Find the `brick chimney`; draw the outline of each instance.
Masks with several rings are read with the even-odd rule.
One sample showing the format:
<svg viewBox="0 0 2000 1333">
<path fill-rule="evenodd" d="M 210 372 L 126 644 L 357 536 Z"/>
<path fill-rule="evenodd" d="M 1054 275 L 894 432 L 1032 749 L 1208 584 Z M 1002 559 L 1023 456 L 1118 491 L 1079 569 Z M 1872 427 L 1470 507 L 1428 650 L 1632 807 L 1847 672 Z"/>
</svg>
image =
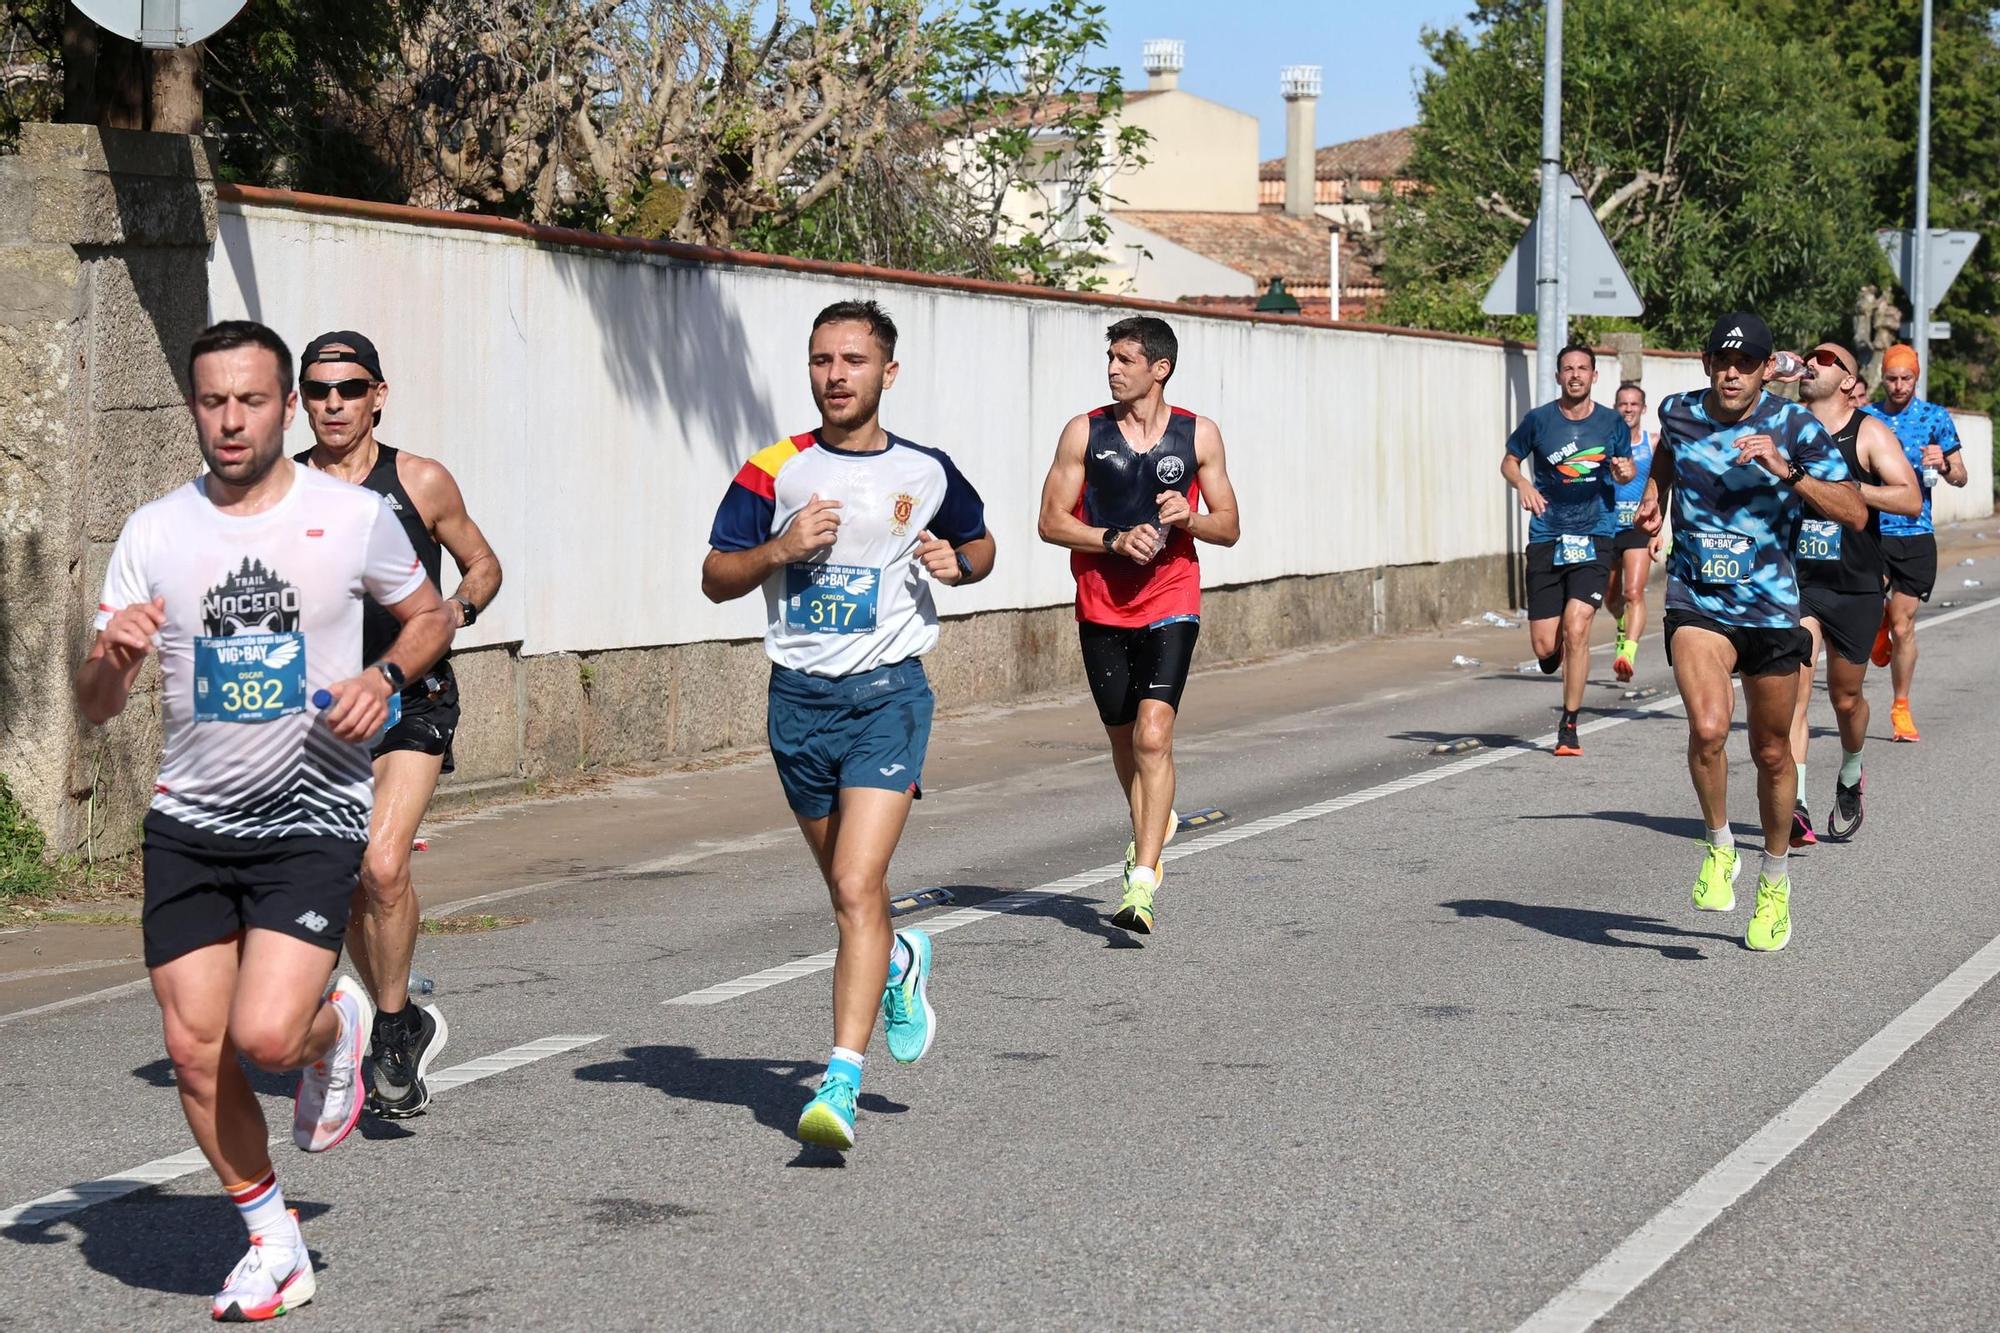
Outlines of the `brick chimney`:
<svg viewBox="0 0 2000 1333">
<path fill-rule="evenodd" d="M 1148 77 L 1147 86 L 1148 91 L 1164 91 L 1177 89 L 1179 74 L 1184 64 L 1185 42 L 1177 39 L 1151 39 L 1143 44 L 1144 69 Z"/>
<path fill-rule="evenodd" d="M 1296 65 L 1284 67 L 1281 72 L 1281 91 L 1286 103 L 1285 214 L 1296 217 L 1313 216 L 1316 203 L 1316 104 L 1322 89 L 1321 66 Z"/>
</svg>

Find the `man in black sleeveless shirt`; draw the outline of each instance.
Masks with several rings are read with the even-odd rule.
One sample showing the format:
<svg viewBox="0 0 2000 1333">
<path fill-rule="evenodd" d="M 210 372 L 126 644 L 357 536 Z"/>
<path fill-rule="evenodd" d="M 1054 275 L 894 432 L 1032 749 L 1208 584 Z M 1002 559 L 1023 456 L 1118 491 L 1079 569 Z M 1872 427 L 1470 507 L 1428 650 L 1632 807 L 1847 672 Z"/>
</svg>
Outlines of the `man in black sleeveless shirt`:
<svg viewBox="0 0 2000 1333">
<path fill-rule="evenodd" d="M 404 684 L 401 716 L 374 748 L 375 798 L 369 840 L 345 944 L 376 1005 L 369 1107 L 379 1115 L 396 1119 L 420 1114 L 430 1099 L 424 1077 L 448 1038 L 448 1026 L 436 1006 L 408 1003 L 409 973 L 421 917 L 409 870 L 413 840 L 442 773 L 452 771 L 451 747 L 459 717 L 457 682 L 446 657 L 423 676 Z M 449 551 L 461 574 L 459 587 L 444 604 L 456 627 L 469 626 L 494 598 L 501 584 L 501 565 L 467 510 L 451 473 L 441 463 L 383 445 L 374 435 L 388 391 L 372 341 L 355 331 L 335 331 L 313 339 L 302 354 L 299 386 L 316 444 L 298 460 L 378 493 L 395 513 L 435 586 L 439 584 L 442 551 Z M 377 638 L 393 627 L 373 602 L 364 605 L 364 649 L 370 660 L 378 653 Z"/>
<path fill-rule="evenodd" d="M 1800 384 L 1800 399 L 1832 437 L 1868 505 L 1867 524 L 1861 529 L 1846 528 L 1810 511 L 1802 524 L 1795 561 L 1801 596 L 1801 626 L 1813 635 L 1813 653 L 1803 666 L 1792 731 L 1792 750 L 1799 777 L 1791 845 L 1797 847 L 1816 843 L 1805 795 L 1805 772 L 1809 732 L 1807 710 L 1818 650 L 1826 648 L 1829 697 L 1837 717 L 1844 755 L 1827 832 L 1843 840 L 1857 832 L 1863 817 L 1862 751 L 1870 716 L 1863 686 L 1872 644 L 1883 614 L 1885 566 L 1880 541 L 1880 514 L 1920 514 L 1923 496 L 1915 474 L 1893 430 L 1852 403 L 1853 388 L 1861 382 L 1856 355 L 1842 344 L 1827 340 L 1810 352 L 1808 376 Z"/>
</svg>

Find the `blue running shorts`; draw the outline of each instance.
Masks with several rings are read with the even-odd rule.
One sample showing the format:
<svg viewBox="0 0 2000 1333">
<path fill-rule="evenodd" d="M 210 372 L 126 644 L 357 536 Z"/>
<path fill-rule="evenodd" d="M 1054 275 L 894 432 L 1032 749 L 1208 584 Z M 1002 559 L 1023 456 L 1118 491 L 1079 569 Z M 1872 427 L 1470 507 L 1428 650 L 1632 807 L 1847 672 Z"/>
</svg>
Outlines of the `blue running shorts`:
<svg viewBox="0 0 2000 1333">
<path fill-rule="evenodd" d="M 921 798 L 920 781 L 934 709 L 934 697 L 919 659 L 913 658 L 848 677 L 822 677 L 774 665 L 769 685 L 767 723 L 769 743 L 790 809 L 803 818 L 816 819 L 832 814 L 842 788 L 867 788 L 908 792 Z"/>
</svg>

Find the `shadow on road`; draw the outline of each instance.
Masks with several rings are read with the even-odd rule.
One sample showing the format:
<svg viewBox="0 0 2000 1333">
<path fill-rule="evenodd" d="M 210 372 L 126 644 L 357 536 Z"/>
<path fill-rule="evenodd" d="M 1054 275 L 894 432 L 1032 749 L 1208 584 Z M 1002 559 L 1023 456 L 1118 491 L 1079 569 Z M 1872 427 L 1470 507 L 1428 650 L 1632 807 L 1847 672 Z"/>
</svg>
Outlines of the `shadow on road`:
<svg viewBox="0 0 2000 1333">
<path fill-rule="evenodd" d="M 1028 918 L 1038 917 L 1054 921 L 1078 932 L 1103 939 L 1107 949 L 1135 949 L 1144 947 L 1140 941 L 1123 930 L 1111 925 L 1104 903 L 1067 894 L 1044 896 L 1038 901 L 1014 910 L 1010 915 Z M 947 887 L 953 895 L 953 907 L 979 907 L 1019 891 L 981 886 L 952 885 Z M 914 924 L 923 925 L 920 918 Z"/>
<path fill-rule="evenodd" d="M 1460 899 L 1440 904 L 1467 919 L 1486 917 L 1506 920 L 1559 938 L 1607 947 L 1649 949 L 1675 961 L 1701 961 L 1707 956 L 1698 949 L 1686 944 L 1662 944 L 1619 938 L 1619 933 L 1660 936 L 1678 940 L 1710 940 L 1732 945 L 1740 944 L 1734 936 L 1686 930 L 1659 919 L 1624 913 L 1484 899 Z"/>
<path fill-rule="evenodd" d="M 1511 734 L 1469 731 L 1448 731 L 1406 730 L 1389 734 L 1388 739 L 1430 745 L 1443 744 L 1468 739 L 1476 740 L 1482 748 L 1490 750 L 1509 749 L 1532 750 L 1537 748 L 1529 738 Z"/>
<path fill-rule="evenodd" d="M 1626 810 L 1601 810 L 1593 812 L 1577 812 L 1516 816 L 1521 819 L 1538 821 L 1557 820 L 1588 820 L 1621 823 L 1675 836 L 1699 840 L 1705 836 L 1705 830 L 1700 817 L 1670 816 Z M 1751 855 L 1762 846 L 1763 834 L 1760 827 L 1731 824 L 1739 843 L 1746 845 Z"/>
<path fill-rule="evenodd" d="M 575 1072 L 577 1080 L 647 1085 L 671 1098 L 740 1106 L 749 1110 L 759 1124 L 791 1136 L 824 1066 L 820 1061 L 710 1058 L 689 1046 L 639 1046 L 626 1049 L 625 1058 L 584 1066 Z M 897 1114 L 909 1108 L 875 1093 L 863 1093 L 858 1104 L 861 1110 L 877 1114 Z"/>
<path fill-rule="evenodd" d="M 77 1238 L 82 1256 L 91 1267 L 131 1287 L 179 1295 L 210 1297 L 220 1287 L 244 1251 L 243 1229 L 233 1207 L 221 1192 L 202 1195 L 164 1194 L 149 1188 L 122 1199 L 41 1223 L 13 1225 L 0 1232 L 0 1238 L 23 1245 L 56 1245 Z M 327 1204 L 287 1199 L 304 1224 L 328 1212 Z M 315 1269 L 325 1268 L 315 1251 Z"/>
<path fill-rule="evenodd" d="M 239 1060 L 252 1089 L 258 1093 L 274 1097 L 291 1097 L 296 1091 L 299 1075 L 295 1072 L 273 1073 Z M 133 1076 L 156 1088 L 171 1089 L 177 1087 L 171 1060 L 165 1056 L 132 1069 Z"/>
</svg>

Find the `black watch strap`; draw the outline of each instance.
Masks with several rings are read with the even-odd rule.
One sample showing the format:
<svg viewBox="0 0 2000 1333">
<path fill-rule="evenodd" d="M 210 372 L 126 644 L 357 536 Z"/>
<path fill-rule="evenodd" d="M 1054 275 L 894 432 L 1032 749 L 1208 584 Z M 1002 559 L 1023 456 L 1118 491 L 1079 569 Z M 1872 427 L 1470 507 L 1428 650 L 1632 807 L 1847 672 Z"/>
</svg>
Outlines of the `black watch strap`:
<svg viewBox="0 0 2000 1333">
<path fill-rule="evenodd" d="M 1799 461 L 1792 461 L 1786 480 L 1788 485 L 1795 486 L 1808 475 L 1807 469 L 1804 463 Z"/>
<path fill-rule="evenodd" d="M 973 568 L 969 559 L 963 551 L 955 551 L 955 560 L 961 576 L 961 581 L 970 580 L 973 576 Z"/>
<path fill-rule="evenodd" d="M 1114 550 L 1115 542 L 1124 530 L 1116 527 L 1107 527 L 1104 532 L 1103 541 L 1104 548 L 1107 552 Z"/>
<path fill-rule="evenodd" d="M 448 600 L 455 602 L 461 609 L 462 615 L 462 625 L 468 627 L 475 624 L 478 616 L 478 607 L 468 598 L 456 596 Z"/>
<path fill-rule="evenodd" d="M 379 671 L 391 685 L 393 690 L 400 693 L 406 687 L 406 680 L 404 672 L 392 662 L 384 660 L 373 663 L 373 669 Z"/>
</svg>

